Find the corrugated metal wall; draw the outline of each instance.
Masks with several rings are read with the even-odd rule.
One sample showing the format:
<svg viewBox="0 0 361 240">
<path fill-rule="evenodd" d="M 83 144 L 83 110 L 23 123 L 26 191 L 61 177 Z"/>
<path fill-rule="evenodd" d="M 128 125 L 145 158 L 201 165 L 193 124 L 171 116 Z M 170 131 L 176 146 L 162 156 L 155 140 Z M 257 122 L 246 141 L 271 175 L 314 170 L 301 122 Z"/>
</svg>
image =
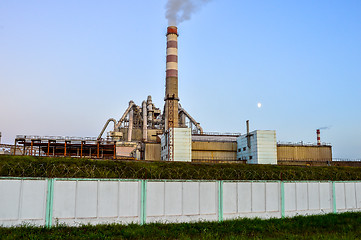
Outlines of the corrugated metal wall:
<svg viewBox="0 0 361 240">
<path fill-rule="evenodd" d="M 271 130 L 258 130 L 257 132 L 256 130 L 257 143 L 258 163 L 259 164 L 277 164 L 277 149 L 276 132 Z"/>
<path fill-rule="evenodd" d="M 332 161 L 332 147 L 330 146 L 307 146 L 287 145 L 278 145 L 277 150 L 277 156 L 278 160 L 284 160 L 313 161 Z"/>
<path fill-rule="evenodd" d="M 145 146 L 145 160 L 152 161 L 160 161 L 161 159 L 161 144 L 159 143 L 146 143 Z"/>
<path fill-rule="evenodd" d="M 192 142 L 192 160 L 236 160 L 237 148 L 237 143 L 235 142 L 202 142 L 196 141 L 198 142 Z"/>
<path fill-rule="evenodd" d="M 191 133 L 191 129 L 189 128 L 174 128 L 174 160 L 177 161 L 185 161 L 190 162 L 192 158 L 192 153 L 191 146 L 192 142 Z"/>
<path fill-rule="evenodd" d="M 277 145 L 277 160 L 280 161 L 279 164 L 296 164 L 296 160 L 301 165 L 306 165 L 306 161 L 325 162 L 332 161 L 332 146 L 307 146 L 285 145 Z M 192 144 L 192 160 L 237 160 L 237 142 L 225 142 L 193 141 Z M 160 160 L 160 143 L 152 143 L 150 144 L 146 144 L 146 160 Z M 241 145 L 247 147 L 247 140 L 245 138 L 240 140 Z M 251 145 L 256 140 L 255 137 L 251 137 Z M 257 156 L 256 151 L 253 155 Z M 261 145 L 264 143 L 260 140 Z M 243 153 L 243 149 L 239 153 Z M 281 162 L 282 160 L 288 162 Z"/>
</svg>

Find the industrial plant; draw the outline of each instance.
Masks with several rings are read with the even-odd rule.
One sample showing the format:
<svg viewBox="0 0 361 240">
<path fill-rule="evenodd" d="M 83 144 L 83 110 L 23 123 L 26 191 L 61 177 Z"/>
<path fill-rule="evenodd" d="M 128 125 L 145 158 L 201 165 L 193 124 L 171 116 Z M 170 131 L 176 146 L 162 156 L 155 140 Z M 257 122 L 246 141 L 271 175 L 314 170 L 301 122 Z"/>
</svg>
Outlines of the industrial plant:
<svg viewBox="0 0 361 240">
<path fill-rule="evenodd" d="M 129 105 L 119 120 L 112 118 L 108 119 L 97 137 L 91 138 L 36 136 L 28 136 L 18 135 L 15 140 L 15 145 L 10 151 L 14 154 L 45 156 L 61 156 L 95 158 L 103 158 L 154 161 L 212 162 L 226 162 L 251 164 L 329 165 L 332 160 L 332 145 L 321 143 L 319 130 L 317 130 L 317 144 L 291 143 L 277 143 L 276 130 L 258 130 L 250 131 L 249 122 L 246 121 L 246 134 L 234 133 L 206 133 L 196 119 L 181 106 L 178 91 L 178 30 L 176 26 L 168 26 L 167 31 L 165 92 L 163 108 L 156 107 L 149 95 L 140 105 L 129 100 Z M 113 130 L 106 133 L 110 123 Z"/>
</svg>

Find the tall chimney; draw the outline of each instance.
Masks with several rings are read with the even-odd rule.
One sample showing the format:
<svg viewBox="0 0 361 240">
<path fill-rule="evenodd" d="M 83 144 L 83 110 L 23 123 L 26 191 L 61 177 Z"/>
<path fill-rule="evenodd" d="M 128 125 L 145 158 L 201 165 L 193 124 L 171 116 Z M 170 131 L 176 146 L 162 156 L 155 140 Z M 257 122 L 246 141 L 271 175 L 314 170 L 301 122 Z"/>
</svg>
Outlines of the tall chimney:
<svg viewBox="0 0 361 240">
<path fill-rule="evenodd" d="M 321 145 L 320 134 L 320 129 L 318 129 L 316 130 L 317 138 L 317 145 Z"/>
<path fill-rule="evenodd" d="M 165 103 L 165 130 L 178 127 L 178 100 L 179 102 L 178 93 L 178 54 L 177 41 L 178 35 L 176 26 L 169 26 L 167 29 L 167 40 L 166 63 L 166 78 Z"/>
</svg>

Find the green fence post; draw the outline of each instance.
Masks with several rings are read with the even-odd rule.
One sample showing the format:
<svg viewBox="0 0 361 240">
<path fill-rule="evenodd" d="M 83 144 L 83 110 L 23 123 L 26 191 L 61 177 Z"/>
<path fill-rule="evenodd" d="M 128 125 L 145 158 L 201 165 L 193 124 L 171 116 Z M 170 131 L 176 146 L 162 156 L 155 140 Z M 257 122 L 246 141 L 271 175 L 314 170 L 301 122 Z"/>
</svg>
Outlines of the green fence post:
<svg viewBox="0 0 361 240">
<path fill-rule="evenodd" d="M 218 218 L 219 222 L 223 221 L 223 181 L 218 181 Z"/>
<path fill-rule="evenodd" d="M 335 187 L 335 183 L 333 180 L 332 185 L 332 194 L 333 198 L 332 196 L 333 200 L 333 213 L 337 213 L 336 204 L 336 196 Z"/>
<path fill-rule="evenodd" d="M 285 198 L 284 187 L 284 183 L 285 182 L 281 181 L 281 218 L 285 218 Z"/>
<path fill-rule="evenodd" d="M 147 184 L 147 180 L 141 180 L 141 198 L 140 203 L 141 201 L 140 214 L 140 223 L 141 225 L 145 224 L 146 220 L 146 202 Z"/>
<path fill-rule="evenodd" d="M 46 206 L 45 221 L 45 225 L 46 227 L 51 228 L 52 224 L 53 206 L 54 185 L 54 179 L 47 179 L 47 191 Z"/>
</svg>

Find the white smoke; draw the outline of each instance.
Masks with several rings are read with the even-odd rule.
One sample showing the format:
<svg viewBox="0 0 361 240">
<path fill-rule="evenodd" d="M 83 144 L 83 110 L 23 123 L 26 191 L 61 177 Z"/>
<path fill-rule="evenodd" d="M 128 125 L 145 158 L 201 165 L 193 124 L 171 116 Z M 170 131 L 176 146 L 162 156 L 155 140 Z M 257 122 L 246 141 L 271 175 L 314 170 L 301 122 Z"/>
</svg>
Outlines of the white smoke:
<svg viewBox="0 0 361 240">
<path fill-rule="evenodd" d="M 211 1 L 212 0 L 168 0 L 167 4 L 166 5 L 166 18 L 168 21 L 168 25 L 171 26 L 177 26 L 178 24 L 191 18 L 191 15 L 199 10 L 201 6 Z"/>
<path fill-rule="evenodd" d="M 331 129 L 332 126 L 327 126 L 318 128 L 320 130 L 326 130 Z"/>
</svg>

